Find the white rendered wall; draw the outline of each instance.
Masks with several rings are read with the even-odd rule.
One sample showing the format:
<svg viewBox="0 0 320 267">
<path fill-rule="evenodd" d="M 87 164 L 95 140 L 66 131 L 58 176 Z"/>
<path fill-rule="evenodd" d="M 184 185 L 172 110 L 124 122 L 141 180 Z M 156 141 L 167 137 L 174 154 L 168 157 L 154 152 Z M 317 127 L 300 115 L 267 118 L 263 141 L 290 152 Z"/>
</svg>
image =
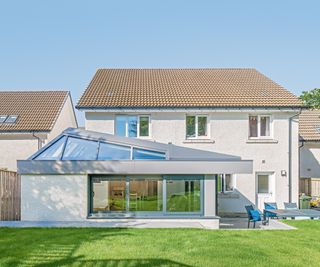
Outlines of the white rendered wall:
<svg viewBox="0 0 320 267">
<path fill-rule="evenodd" d="M 49 132 L 48 138 L 46 141 L 46 143 L 50 141 L 60 134 L 67 128 L 71 127 L 73 128 L 77 128 L 77 123 L 70 95 L 69 95 L 64 104 L 53 127 L 50 133 Z"/>
<path fill-rule="evenodd" d="M 319 165 L 320 159 L 320 143 L 305 143 L 301 149 L 300 150 L 300 177 L 305 178 L 320 178 L 320 163 Z"/>
<path fill-rule="evenodd" d="M 88 179 L 86 175 L 22 175 L 21 180 L 21 220 L 26 221 L 77 221 L 85 220 L 87 216 L 87 189 Z"/>
<path fill-rule="evenodd" d="M 0 168 L 5 168 L 12 171 L 17 171 L 17 160 L 21 160 L 26 159 L 38 150 L 38 140 L 32 137 L 22 137 L 14 136 L 15 139 L 4 139 L 0 137 Z"/>
<path fill-rule="evenodd" d="M 166 143 L 171 142 L 177 145 L 240 156 L 246 160 L 253 160 L 253 174 L 237 174 L 236 187 L 236 192 L 218 199 L 219 211 L 224 212 L 245 212 L 244 205 L 256 203 L 256 181 L 255 177 L 257 172 L 274 172 L 275 178 L 275 184 L 274 197 L 280 208 L 283 207 L 283 202 L 289 201 L 289 182 L 288 175 L 281 176 L 282 169 L 288 174 L 289 159 L 288 155 L 289 149 L 289 118 L 297 113 L 295 112 L 259 112 L 255 111 L 251 112 L 219 112 L 204 113 L 209 115 L 210 125 L 209 129 L 210 137 L 201 143 L 197 142 L 191 143 L 185 139 L 185 121 L 186 113 L 180 112 L 156 112 L 152 113 L 140 112 L 140 114 L 151 114 L 151 131 L 152 135 L 150 140 Z M 272 119 L 273 137 L 271 142 L 259 142 L 253 143 L 248 140 L 248 118 L 249 114 L 255 114 L 272 115 Z M 115 113 L 99 112 L 86 112 L 86 129 L 96 131 L 114 134 L 114 123 Z M 294 120 L 292 124 L 292 184 L 293 186 L 292 201 L 298 202 L 298 121 Z"/>
</svg>

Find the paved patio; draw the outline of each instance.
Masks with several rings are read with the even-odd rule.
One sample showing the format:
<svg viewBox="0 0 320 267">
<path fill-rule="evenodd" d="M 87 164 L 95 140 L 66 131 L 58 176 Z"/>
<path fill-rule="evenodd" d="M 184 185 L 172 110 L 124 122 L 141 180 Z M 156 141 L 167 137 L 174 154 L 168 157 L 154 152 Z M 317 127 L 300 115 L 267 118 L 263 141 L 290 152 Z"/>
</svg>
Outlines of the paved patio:
<svg viewBox="0 0 320 267">
<path fill-rule="evenodd" d="M 91 219 L 84 221 L 68 221 L 64 222 L 60 221 L 41 221 L 37 222 L 31 221 L 0 221 L 0 227 L 14 227 L 18 228 L 39 227 L 86 227 L 109 228 L 174 228 L 191 228 L 214 229 L 218 229 L 218 219 L 152 219 Z"/>
<path fill-rule="evenodd" d="M 213 229 L 217 229 L 217 220 L 213 220 L 179 219 L 172 219 L 168 220 L 162 219 L 123 219 L 119 220 L 113 219 L 109 220 L 99 219 L 95 220 L 91 219 L 84 221 L 77 221 L 59 222 L 49 221 L 51 222 L 43 221 L 39 222 L 23 221 L 0 221 L 0 227 L 14 227 L 18 228 L 39 227 L 86 227 L 109 228 L 128 228 L 126 227 L 135 228 L 190 228 Z M 247 218 L 220 218 L 220 229 L 238 230 L 240 229 L 244 230 L 247 229 Z M 270 220 L 270 224 L 265 226 L 258 222 L 255 230 L 291 230 L 296 228 L 276 220 Z M 253 223 L 249 229 L 253 229 Z"/>
<path fill-rule="evenodd" d="M 246 218 L 221 218 L 220 221 L 220 229 L 224 229 L 235 230 L 241 229 L 243 230 L 247 229 L 248 223 L 248 219 Z M 253 227 L 253 223 L 250 223 L 250 229 L 253 230 L 292 230 L 297 228 L 288 225 L 278 220 L 276 220 L 270 219 L 270 221 L 268 225 L 264 225 L 260 222 L 256 222 L 256 228 L 254 229 Z"/>
</svg>

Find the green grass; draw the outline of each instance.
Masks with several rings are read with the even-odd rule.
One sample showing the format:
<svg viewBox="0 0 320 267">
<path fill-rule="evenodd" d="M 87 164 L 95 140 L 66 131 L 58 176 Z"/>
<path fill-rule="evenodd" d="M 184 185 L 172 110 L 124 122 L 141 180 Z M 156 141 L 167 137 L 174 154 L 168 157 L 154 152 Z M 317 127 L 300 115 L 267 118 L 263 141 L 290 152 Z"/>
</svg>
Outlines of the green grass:
<svg viewBox="0 0 320 267">
<path fill-rule="evenodd" d="M 320 266 L 320 221 L 290 221 L 289 224 L 298 227 L 298 230 L 286 231 L 270 231 L 222 230 L 218 231 L 195 229 L 121 229 L 73 228 L 32 228 L 26 229 L 0 228 L 0 266 L 127 266 L 131 267 L 158 266 L 288 266 Z"/>
</svg>

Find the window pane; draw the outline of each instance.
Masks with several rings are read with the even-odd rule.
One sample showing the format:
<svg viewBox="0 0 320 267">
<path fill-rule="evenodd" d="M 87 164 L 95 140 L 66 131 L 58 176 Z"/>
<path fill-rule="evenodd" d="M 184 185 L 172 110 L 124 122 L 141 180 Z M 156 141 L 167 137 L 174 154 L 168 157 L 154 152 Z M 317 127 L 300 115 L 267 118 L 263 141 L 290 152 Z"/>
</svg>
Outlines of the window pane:
<svg viewBox="0 0 320 267">
<path fill-rule="evenodd" d="M 137 137 L 137 116 L 128 116 L 128 136 L 131 137 Z"/>
<path fill-rule="evenodd" d="M 249 116 L 249 137 L 258 137 L 258 117 L 256 116 Z"/>
<path fill-rule="evenodd" d="M 258 193 L 269 193 L 269 175 L 258 175 Z"/>
<path fill-rule="evenodd" d="M 225 174 L 225 181 L 226 191 L 233 191 L 234 189 L 234 175 L 230 174 Z"/>
<path fill-rule="evenodd" d="M 130 189 L 130 198 L 129 211 L 162 211 L 162 177 L 156 178 L 149 177 L 146 179 L 130 179 L 129 185 Z"/>
<path fill-rule="evenodd" d="M 270 117 L 265 116 L 260 118 L 260 135 L 263 136 L 270 136 Z"/>
<path fill-rule="evenodd" d="M 60 160 L 65 141 L 66 141 L 66 137 L 64 136 L 50 146 L 48 148 L 35 158 L 37 160 Z"/>
<path fill-rule="evenodd" d="M 0 115 L 0 123 L 2 123 L 6 120 L 7 116 L 8 115 Z"/>
<path fill-rule="evenodd" d="M 198 136 L 207 136 L 207 117 L 203 116 L 205 117 L 199 116 L 198 119 Z"/>
<path fill-rule="evenodd" d="M 98 160 L 130 160 L 130 151 L 131 151 L 130 147 L 123 146 L 119 145 L 104 143 L 100 143 L 100 147 L 99 151 Z"/>
<path fill-rule="evenodd" d="M 187 116 L 186 119 L 186 136 L 189 137 L 193 137 L 197 136 L 194 134 L 196 133 L 195 129 L 196 121 L 196 117 L 194 116 Z"/>
<path fill-rule="evenodd" d="M 121 136 L 126 136 L 126 125 L 127 117 L 125 116 L 116 116 L 116 135 Z"/>
<path fill-rule="evenodd" d="M 167 212 L 201 212 L 200 189 L 200 180 L 167 180 L 166 184 L 167 198 Z"/>
<path fill-rule="evenodd" d="M 100 213 L 116 211 L 126 211 L 126 183 L 125 179 L 121 177 L 117 178 L 116 176 L 112 178 L 92 178 L 92 199 L 93 213 Z"/>
<path fill-rule="evenodd" d="M 12 115 L 8 116 L 8 117 L 5 122 L 8 123 L 12 123 L 16 122 L 16 121 L 18 117 L 17 115 Z"/>
<path fill-rule="evenodd" d="M 140 125 L 139 130 L 140 132 L 140 136 L 149 136 L 149 117 L 147 116 L 140 116 Z"/>
<path fill-rule="evenodd" d="M 218 193 L 221 193 L 223 191 L 222 188 L 222 183 L 223 177 L 220 173 L 217 178 L 218 178 L 217 181 L 217 189 Z"/>
<path fill-rule="evenodd" d="M 162 160 L 166 158 L 166 157 L 165 153 L 161 152 L 154 151 L 141 149 L 133 148 L 133 160 L 147 160 L 151 159 L 158 160 Z"/>
<path fill-rule="evenodd" d="M 66 146 L 63 157 L 63 160 L 95 160 L 97 155 L 98 142 L 80 139 L 69 137 Z"/>
</svg>

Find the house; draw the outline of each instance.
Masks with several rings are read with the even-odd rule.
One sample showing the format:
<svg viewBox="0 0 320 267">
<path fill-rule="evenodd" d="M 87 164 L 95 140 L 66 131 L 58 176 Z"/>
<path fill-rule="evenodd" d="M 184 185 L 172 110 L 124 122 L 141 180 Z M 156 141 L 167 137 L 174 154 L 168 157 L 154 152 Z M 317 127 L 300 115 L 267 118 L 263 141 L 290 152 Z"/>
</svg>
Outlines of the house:
<svg viewBox="0 0 320 267">
<path fill-rule="evenodd" d="M 27 160 L 19 161 L 19 170 L 22 175 L 22 219 L 31 220 L 43 219 L 84 220 L 88 218 L 119 218 L 128 217 L 209 219 L 215 225 L 219 215 L 243 214 L 245 204 L 254 204 L 261 208 L 264 202 L 277 202 L 280 208 L 284 202 L 298 202 L 299 163 L 298 117 L 302 104 L 296 96 L 254 69 L 99 69 L 77 104 L 77 109 L 85 113 L 85 130 L 69 129 L 56 139 Z M 31 189 L 38 193 L 30 194 Z"/>
<path fill-rule="evenodd" d="M 69 127 L 77 127 L 77 123 L 71 99 L 70 93 L 66 91 L 0 91 L 0 168 L 14 171 L 18 170 L 16 161 L 20 159 L 26 159 L 44 145 L 53 139 L 65 129 Z"/>
<path fill-rule="evenodd" d="M 303 193 L 307 195 L 319 197 L 320 195 L 320 132 L 320 110 L 303 110 L 300 116 L 299 123 L 300 147 L 300 193 Z"/>
</svg>

